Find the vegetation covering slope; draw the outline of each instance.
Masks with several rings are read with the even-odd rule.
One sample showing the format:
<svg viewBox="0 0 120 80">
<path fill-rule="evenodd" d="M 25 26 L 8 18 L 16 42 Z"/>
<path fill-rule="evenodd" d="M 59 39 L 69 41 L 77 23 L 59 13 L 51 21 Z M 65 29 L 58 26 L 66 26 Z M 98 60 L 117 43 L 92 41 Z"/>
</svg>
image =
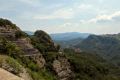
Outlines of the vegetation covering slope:
<svg viewBox="0 0 120 80">
<path fill-rule="evenodd" d="M 72 67 L 72 71 L 73 70 L 75 75 L 74 80 L 119 80 L 120 78 L 120 68 L 118 67 L 116 67 L 110 63 L 109 63 L 102 58 L 96 54 L 86 53 L 85 52 L 79 53 L 74 52 L 74 50 L 70 49 L 66 49 L 64 50 L 66 53 L 66 55 L 70 62 Z"/>
<path fill-rule="evenodd" d="M 96 36 L 98 35 L 92 35 L 88 37 L 88 38 L 84 40 L 80 43 L 74 46 L 77 48 L 79 48 L 86 52 L 96 53 L 109 60 L 113 61 L 113 62 L 118 64 L 119 66 L 120 62 L 120 59 L 118 59 L 120 56 L 119 52 L 120 54 L 120 43 L 119 36 L 120 38 L 119 34 L 115 34 L 117 35 L 102 35 Z"/>
<path fill-rule="evenodd" d="M 59 40 L 55 41 L 54 42 L 60 45 L 62 49 L 63 48 L 74 48 L 74 46 L 78 44 L 85 39 L 80 38 L 77 38 L 75 39 L 70 40 L 62 41 L 64 40 L 58 41 Z"/>
</svg>

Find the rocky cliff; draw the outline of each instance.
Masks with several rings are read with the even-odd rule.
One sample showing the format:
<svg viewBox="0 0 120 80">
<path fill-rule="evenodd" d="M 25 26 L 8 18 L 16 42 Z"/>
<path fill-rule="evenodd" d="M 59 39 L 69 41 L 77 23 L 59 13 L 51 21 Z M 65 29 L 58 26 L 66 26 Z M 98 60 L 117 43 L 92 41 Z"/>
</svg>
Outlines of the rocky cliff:
<svg viewBox="0 0 120 80">
<path fill-rule="evenodd" d="M 5 19 L 0 19 L 0 52 L 2 55 L 11 57 L 10 59 L 10 62 L 12 57 L 14 60 L 14 63 L 12 59 L 12 63 L 13 65 L 11 67 L 11 61 L 10 64 L 7 64 L 6 60 L 0 63 L 1 66 L 0 67 L 22 78 L 25 80 L 50 80 L 49 78 L 51 78 L 51 80 L 66 80 L 70 80 L 72 72 L 70 67 L 70 63 L 68 61 L 65 56 L 61 56 L 59 52 L 59 50 L 60 46 L 54 43 L 48 34 L 43 31 L 40 30 L 36 31 L 34 35 L 33 36 L 29 36 L 18 28 L 17 26 L 10 21 Z M 51 64 L 49 64 L 49 60 L 48 62 L 46 56 L 50 57 L 51 55 L 50 56 L 46 53 L 51 52 L 57 53 L 56 54 L 52 54 L 55 55 L 57 54 L 57 56 L 52 58 L 51 63 Z M 51 77 L 51 76 L 47 74 L 50 73 L 54 76 L 57 78 L 55 78 Z M 47 65 L 51 65 L 48 68 Z M 50 68 L 51 67 L 51 68 L 52 71 L 49 70 Z M 8 61 L 9 63 L 9 60 L 7 60 Z M 56 75 L 57 73 L 57 77 Z M 44 76 L 45 74 L 46 76 Z M 47 78 L 45 77 L 47 76 Z M 46 72 L 47 71 L 49 72 Z"/>
<path fill-rule="evenodd" d="M 66 60 L 66 58 L 63 54 L 59 56 L 58 57 L 58 58 L 53 61 L 53 68 L 57 74 L 60 80 L 72 80 L 73 75 L 72 74 L 70 63 L 69 63 L 67 58 Z"/>
<path fill-rule="evenodd" d="M 57 75 L 57 79 L 60 80 L 71 80 L 73 76 L 72 75 L 71 67 L 70 66 L 70 62 L 69 64 L 68 60 L 64 54 L 64 53 L 59 51 L 60 48 L 59 45 L 55 44 L 48 34 L 43 31 L 39 30 L 37 31 L 36 31 L 34 35 L 32 41 L 33 39 L 35 43 L 32 45 L 36 46 L 37 49 L 41 51 L 41 46 L 46 46 L 47 44 L 47 47 L 42 49 L 45 50 L 42 52 L 44 53 L 42 53 L 46 61 L 46 64 L 50 67 L 48 68 L 52 68 L 52 69 L 55 73 Z"/>
</svg>

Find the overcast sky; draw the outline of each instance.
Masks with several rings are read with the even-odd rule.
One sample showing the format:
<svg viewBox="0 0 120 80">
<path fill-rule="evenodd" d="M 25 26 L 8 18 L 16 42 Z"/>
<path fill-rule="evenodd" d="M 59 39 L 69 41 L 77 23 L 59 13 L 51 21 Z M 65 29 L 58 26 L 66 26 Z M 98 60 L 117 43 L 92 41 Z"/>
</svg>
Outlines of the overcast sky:
<svg viewBox="0 0 120 80">
<path fill-rule="evenodd" d="M 16 24 L 23 30 L 28 31 L 34 31 L 39 29 L 40 30 L 44 30 L 49 33 L 53 33 L 70 32 L 75 32 L 94 33 L 98 34 L 115 33 L 119 33 L 120 31 L 120 0 L 0 0 L 0 17 L 3 18 L 9 19 Z"/>
</svg>

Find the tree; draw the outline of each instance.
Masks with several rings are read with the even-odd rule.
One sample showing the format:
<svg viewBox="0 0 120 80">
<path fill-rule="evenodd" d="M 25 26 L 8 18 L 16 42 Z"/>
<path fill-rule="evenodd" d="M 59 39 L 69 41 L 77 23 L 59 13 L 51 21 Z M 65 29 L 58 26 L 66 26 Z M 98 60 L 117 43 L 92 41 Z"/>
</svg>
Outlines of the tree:
<svg viewBox="0 0 120 80">
<path fill-rule="evenodd" d="M 15 33 L 15 37 L 18 38 L 28 37 L 26 36 L 28 35 L 24 32 L 20 31 L 16 31 Z"/>
</svg>

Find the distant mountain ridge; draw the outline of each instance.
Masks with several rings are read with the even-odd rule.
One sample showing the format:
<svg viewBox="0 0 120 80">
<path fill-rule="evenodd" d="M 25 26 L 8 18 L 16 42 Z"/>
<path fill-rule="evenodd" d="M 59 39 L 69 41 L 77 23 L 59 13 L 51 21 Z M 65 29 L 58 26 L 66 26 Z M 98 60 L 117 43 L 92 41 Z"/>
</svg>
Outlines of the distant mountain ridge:
<svg viewBox="0 0 120 80">
<path fill-rule="evenodd" d="M 66 41 L 75 39 L 79 38 L 83 38 L 83 39 L 88 37 L 90 34 L 91 33 L 86 33 L 72 32 L 67 32 L 65 33 L 58 33 L 50 34 L 51 38 L 55 41 Z M 25 32 L 29 35 L 33 35 L 35 33 L 31 31 L 23 31 Z"/>
<path fill-rule="evenodd" d="M 33 35 L 35 33 L 31 31 L 23 31 L 29 35 Z"/>
<path fill-rule="evenodd" d="M 58 41 L 66 41 L 79 38 L 83 38 L 83 39 L 88 37 L 90 34 L 89 33 L 85 33 L 73 32 L 68 32 L 64 33 L 60 33 L 50 34 L 50 36 L 51 36 L 53 40 Z"/>
</svg>

